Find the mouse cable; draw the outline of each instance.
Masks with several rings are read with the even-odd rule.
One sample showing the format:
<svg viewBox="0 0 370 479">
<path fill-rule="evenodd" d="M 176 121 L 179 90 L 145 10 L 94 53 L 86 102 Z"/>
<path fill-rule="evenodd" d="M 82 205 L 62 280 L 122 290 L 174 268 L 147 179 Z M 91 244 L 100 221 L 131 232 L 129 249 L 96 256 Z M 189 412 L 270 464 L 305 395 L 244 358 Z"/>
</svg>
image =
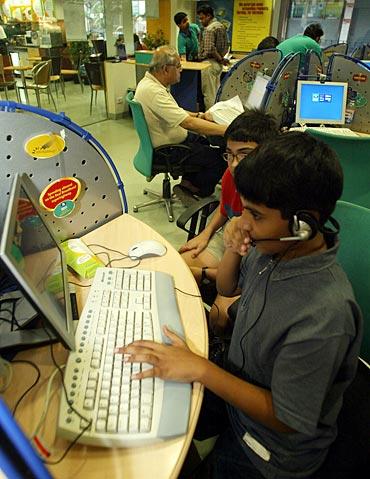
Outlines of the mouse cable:
<svg viewBox="0 0 370 479">
<path fill-rule="evenodd" d="M 90 247 L 99 247 L 105 250 L 117 253 L 126 258 L 130 258 L 128 254 L 124 253 L 123 253 L 120 251 L 107 247 L 103 245 L 97 244 L 89 244 L 87 245 L 90 249 Z"/>
<path fill-rule="evenodd" d="M 70 443 L 58 459 L 51 461 L 45 459 L 41 457 L 44 463 L 48 465 L 55 465 L 61 462 L 72 448 L 78 441 L 87 430 L 91 427 L 92 421 L 88 419 L 84 416 L 76 409 L 73 406 L 70 402 L 64 380 L 64 377 L 62 368 L 57 362 L 55 358 L 54 353 L 52 339 L 49 332 L 45 326 L 44 321 L 42 321 L 42 326 L 44 330 L 50 339 L 50 353 L 52 361 L 55 366 L 60 374 L 63 390 L 65 397 L 70 409 L 82 420 L 86 421 L 86 426 L 82 430 Z"/>
<path fill-rule="evenodd" d="M 42 425 L 45 420 L 48 411 L 51 395 L 51 389 L 52 383 L 54 379 L 59 371 L 56 367 L 48 380 L 44 403 L 41 416 L 38 423 L 31 434 L 32 439 L 33 438 L 38 435 Z M 66 365 L 65 364 L 61 365 L 61 369 L 64 369 Z"/>
<path fill-rule="evenodd" d="M 23 360 L 14 360 L 13 359 L 12 364 L 21 364 L 21 363 L 30 365 L 31 366 L 35 369 L 37 373 L 37 377 L 32 385 L 28 388 L 26 390 L 20 397 L 17 401 L 13 409 L 12 414 L 14 418 L 15 415 L 18 407 L 21 402 L 28 393 L 35 387 L 39 380 L 41 376 L 41 373 L 39 368 L 36 364 L 31 361 L 21 359 Z"/>
<path fill-rule="evenodd" d="M 0 356 L 0 369 L 3 371 L 0 376 L 0 394 L 4 393 L 9 386 L 11 382 L 13 374 L 13 371 L 11 363 L 5 359 Z"/>
<path fill-rule="evenodd" d="M 85 285 L 76 283 L 69 281 L 68 280 L 68 284 L 69 284 L 79 287 L 83 288 L 90 287 L 91 287 L 91 284 Z"/>
<path fill-rule="evenodd" d="M 186 292 L 182 290 L 177 287 L 174 287 L 174 289 L 186 295 L 197 298 L 202 298 L 202 296 L 201 295 L 197 295 L 190 293 Z"/>
</svg>

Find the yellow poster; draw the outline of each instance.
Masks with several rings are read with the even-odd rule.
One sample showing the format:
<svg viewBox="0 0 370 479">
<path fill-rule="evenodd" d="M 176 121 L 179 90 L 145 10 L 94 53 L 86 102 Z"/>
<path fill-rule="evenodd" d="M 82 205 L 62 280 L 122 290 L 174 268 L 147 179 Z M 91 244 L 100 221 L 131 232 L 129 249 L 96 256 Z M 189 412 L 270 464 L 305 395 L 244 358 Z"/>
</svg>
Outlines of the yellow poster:
<svg viewBox="0 0 370 479">
<path fill-rule="evenodd" d="M 273 0 L 261 0 L 257 1 L 247 0 L 242 1 L 234 0 L 233 26 L 232 41 L 232 50 L 246 52 L 255 49 L 261 40 L 270 34 L 270 26 Z"/>
</svg>

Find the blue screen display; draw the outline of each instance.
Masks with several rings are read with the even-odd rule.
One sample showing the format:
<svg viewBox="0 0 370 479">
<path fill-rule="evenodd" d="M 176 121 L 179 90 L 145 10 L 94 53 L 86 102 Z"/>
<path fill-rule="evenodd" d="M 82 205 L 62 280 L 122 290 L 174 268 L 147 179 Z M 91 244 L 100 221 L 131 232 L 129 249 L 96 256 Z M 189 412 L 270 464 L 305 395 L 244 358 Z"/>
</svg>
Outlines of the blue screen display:
<svg viewBox="0 0 370 479">
<path fill-rule="evenodd" d="M 302 84 L 301 89 L 300 108 L 299 115 L 300 121 L 320 120 L 324 124 L 333 121 L 340 121 L 343 117 L 343 122 L 344 124 L 343 109 L 343 97 L 345 90 L 344 86 L 338 85 L 323 84 L 317 83 L 319 84 Z"/>
<path fill-rule="evenodd" d="M 366 66 L 370 68 L 370 61 L 364 60 L 362 60 L 362 63 L 365 63 Z"/>
</svg>

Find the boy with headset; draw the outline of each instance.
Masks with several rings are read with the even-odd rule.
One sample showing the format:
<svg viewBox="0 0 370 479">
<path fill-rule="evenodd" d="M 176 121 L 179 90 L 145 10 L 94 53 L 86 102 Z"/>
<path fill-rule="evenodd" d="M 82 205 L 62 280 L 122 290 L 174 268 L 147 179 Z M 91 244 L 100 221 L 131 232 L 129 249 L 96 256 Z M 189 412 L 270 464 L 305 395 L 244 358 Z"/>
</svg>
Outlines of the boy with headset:
<svg viewBox="0 0 370 479">
<path fill-rule="evenodd" d="M 361 339 L 362 324 L 361 315 L 348 280 L 336 260 L 338 224 L 333 220 L 334 232 L 325 226 L 342 192 L 343 180 L 342 170 L 334 153 L 323 143 L 304 133 L 290 132 L 256 148 L 235 169 L 235 182 L 242 199 L 243 216 L 231 220 L 225 230 L 226 251 L 220 265 L 217 280 L 218 291 L 225 295 L 234 294 L 240 287 L 241 297 L 225 370 L 192 352 L 180 338 L 166 327 L 165 332 L 172 342 L 172 346 L 139 340 L 119 351 L 129 355 L 126 361 L 151 363 L 153 368 L 137 374 L 136 378 L 155 376 L 168 380 L 187 382 L 199 381 L 208 389 L 196 433 L 197 439 L 219 434 L 214 451 L 209 459 L 213 478 L 308 478 L 321 466 L 336 435 L 336 423 L 344 392 L 354 377 Z"/>
</svg>

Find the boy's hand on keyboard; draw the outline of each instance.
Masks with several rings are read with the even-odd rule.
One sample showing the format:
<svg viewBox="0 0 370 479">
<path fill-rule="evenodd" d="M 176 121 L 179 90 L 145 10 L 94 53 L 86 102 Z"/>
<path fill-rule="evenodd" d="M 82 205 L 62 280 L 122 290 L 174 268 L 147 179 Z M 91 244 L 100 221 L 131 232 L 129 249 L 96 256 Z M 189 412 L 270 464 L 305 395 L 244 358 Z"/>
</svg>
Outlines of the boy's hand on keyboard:
<svg viewBox="0 0 370 479">
<path fill-rule="evenodd" d="M 197 380 L 200 369 L 202 364 L 205 360 L 191 351 L 182 339 L 166 327 L 164 327 L 164 334 L 172 341 L 171 345 L 162 344 L 151 341 L 136 341 L 125 347 L 117 349 L 117 352 L 128 355 L 125 359 L 126 362 L 135 363 L 146 363 L 150 364 L 154 367 L 131 376 L 134 379 L 142 379 L 150 377 L 158 377 L 164 380 L 169 380 L 189 383 Z"/>
</svg>

